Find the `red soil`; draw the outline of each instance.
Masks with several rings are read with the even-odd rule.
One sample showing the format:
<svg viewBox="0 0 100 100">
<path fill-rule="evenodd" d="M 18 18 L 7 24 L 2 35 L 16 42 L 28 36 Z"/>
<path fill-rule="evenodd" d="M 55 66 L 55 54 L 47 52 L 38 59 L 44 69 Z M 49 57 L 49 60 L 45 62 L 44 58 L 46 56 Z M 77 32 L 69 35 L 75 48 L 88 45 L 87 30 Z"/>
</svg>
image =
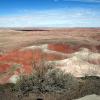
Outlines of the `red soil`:
<svg viewBox="0 0 100 100">
<path fill-rule="evenodd" d="M 48 47 L 48 49 L 60 52 L 65 53 L 72 53 L 74 51 L 72 47 L 70 45 L 66 44 L 49 44 Z"/>
<path fill-rule="evenodd" d="M 100 45 L 96 47 L 99 52 L 100 52 Z"/>
<path fill-rule="evenodd" d="M 33 61 L 38 62 L 42 59 L 44 59 L 48 61 L 56 60 L 60 60 L 66 58 L 66 56 L 63 56 L 59 54 L 49 53 L 44 53 L 46 52 L 42 53 L 44 52 L 40 49 L 35 49 L 33 50 L 28 50 L 20 51 L 16 51 L 12 52 L 0 57 L 0 62 L 3 62 L 1 63 L 5 62 L 10 63 L 10 65 L 8 64 L 4 64 L 0 65 L 0 72 L 6 72 L 10 67 L 16 63 L 21 64 L 22 68 L 23 68 L 25 73 L 31 73 L 32 71 L 32 63 Z M 57 43 L 56 45 L 49 45 L 48 48 L 52 49 L 52 48 L 56 50 L 56 51 L 63 52 L 70 52 L 70 48 L 72 52 L 72 50 L 69 46 L 65 45 L 66 46 L 58 44 L 58 45 L 57 47 Z"/>
<path fill-rule="evenodd" d="M 64 56 L 52 53 L 44 53 L 44 58 L 47 62 L 48 61 L 61 60 L 66 58 L 66 56 Z"/>
<path fill-rule="evenodd" d="M 0 57 L 0 62 L 5 63 L 5 62 L 7 63 L 11 63 L 9 64 L 1 64 L 0 67 L 0 73 L 5 72 L 7 72 L 8 69 L 11 68 L 12 65 L 16 64 L 16 63 L 21 65 L 20 68 L 19 67 L 16 71 L 17 74 L 21 74 L 19 73 L 23 72 L 27 74 L 30 74 L 31 73 L 33 69 L 32 67 L 33 61 L 37 63 L 40 61 L 42 60 L 40 59 L 45 59 L 46 61 L 61 60 L 67 58 L 66 55 L 66 54 L 72 53 L 78 50 L 79 50 L 80 47 L 83 47 L 78 45 L 74 46 L 71 46 L 67 44 L 48 44 L 48 50 L 56 51 L 59 52 L 59 53 L 48 52 L 43 52 L 41 49 L 37 48 L 33 50 L 29 49 L 16 51 L 12 52 Z M 3 79 L 0 79 L 0 83 L 2 83 L 2 82 L 7 80 L 8 82 L 7 78 L 8 80 L 11 75 L 9 75 L 7 76 Z M 65 55 L 59 54 L 60 53 L 66 53 L 65 54 Z M 98 62 L 92 62 L 96 64 Z M 100 49 L 100 45 L 99 47 L 96 48 Z M 90 63 L 92 63 L 91 61 Z"/>
<path fill-rule="evenodd" d="M 100 65 L 100 60 L 95 60 L 97 61 L 87 61 L 91 64 L 95 64 Z"/>
<path fill-rule="evenodd" d="M 0 64 L 0 73 L 3 73 L 7 71 L 7 69 L 8 71 L 11 66 L 12 65 L 7 64 Z"/>
</svg>

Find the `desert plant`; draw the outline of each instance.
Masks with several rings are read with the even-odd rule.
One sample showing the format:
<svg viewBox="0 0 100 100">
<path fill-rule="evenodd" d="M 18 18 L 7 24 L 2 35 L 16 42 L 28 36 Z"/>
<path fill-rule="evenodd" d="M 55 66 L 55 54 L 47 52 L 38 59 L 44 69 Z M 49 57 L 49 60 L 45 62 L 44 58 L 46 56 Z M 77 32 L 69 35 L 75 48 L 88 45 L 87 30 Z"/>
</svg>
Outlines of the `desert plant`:
<svg viewBox="0 0 100 100">
<path fill-rule="evenodd" d="M 32 75 L 28 76 L 21 76 L 21 77 L 15 86 L 17 91 L 21 91 L 19 92 L 25 94 L 30 92 L 35 93 L 39 93 L 54 92 L 58 93 L 69 92 L 73 91 L 77 88 L 78 84 L 78 83 L 77 79 L 70 74 L 67 74 L 59 69 L 55 68 L 54 69 L 54 64 L 47 64 L 44 62 L 42 62 L 37 64 L 35 63 L 34 65 L 34 69 Z"/>
</svg>

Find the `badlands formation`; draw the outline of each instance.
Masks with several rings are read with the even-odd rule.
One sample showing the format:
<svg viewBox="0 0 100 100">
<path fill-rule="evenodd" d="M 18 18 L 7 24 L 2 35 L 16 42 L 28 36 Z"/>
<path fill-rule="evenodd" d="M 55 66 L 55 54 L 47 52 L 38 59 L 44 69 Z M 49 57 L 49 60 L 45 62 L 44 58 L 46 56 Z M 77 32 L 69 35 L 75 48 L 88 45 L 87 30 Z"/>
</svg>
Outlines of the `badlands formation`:
<svg viewBox="0 0 100 100">
<path fill-rule="evenodd" d="M 90 76 L 100 76 L 100 29 L 83 29 L 79 28 L 81 29 L 56 29 L 40 30 L 22 31 L 16 30 L 18 31 L 12 30 L 1 30 L 0 33 L 0 84 L 9 83 L 7 82 L 14 83 L 15 83 L 17 79 L 22 73 L 24 74 L 28 74 L 28 75 L 32 73 L 33 68 L 32 66 L 33 62 L 37 63 L 44 59 L 47 64 L 54 64 L 54 66 L 66 72 L 70 73 L 76 77 L 83 77 L 87 75 Z"/>
</svg>

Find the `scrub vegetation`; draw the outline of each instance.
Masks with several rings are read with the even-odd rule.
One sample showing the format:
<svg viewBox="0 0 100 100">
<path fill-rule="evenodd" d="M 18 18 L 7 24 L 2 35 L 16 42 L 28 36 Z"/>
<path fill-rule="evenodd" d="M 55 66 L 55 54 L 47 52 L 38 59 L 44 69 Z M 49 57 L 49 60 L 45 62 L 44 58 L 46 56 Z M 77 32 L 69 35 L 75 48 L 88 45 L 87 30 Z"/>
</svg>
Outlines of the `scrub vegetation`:
<svg viewBox="0 0 100 100">
<path fill-rule="evenodd" d="M 89 77 L 89 76 L 78 78 L 75 77 L 69 73 L 64 73 L 66 72 L 62 71 L 61 70 L 54 67 L 56 65 L 54 64 L 48 64 L 44 61 L 37 63 L 33 63 L 33 73 L 30 75 L 21 75 L 16 84 L 9 84 L 1 85 L 0 88 L 0 100 L 53 100 L 70 100 L 81 97 L 86 95 L 95 93 L 96 94 L 100 95 L 100 78 L 98 77 L 93 76 Z"/>
</svg>

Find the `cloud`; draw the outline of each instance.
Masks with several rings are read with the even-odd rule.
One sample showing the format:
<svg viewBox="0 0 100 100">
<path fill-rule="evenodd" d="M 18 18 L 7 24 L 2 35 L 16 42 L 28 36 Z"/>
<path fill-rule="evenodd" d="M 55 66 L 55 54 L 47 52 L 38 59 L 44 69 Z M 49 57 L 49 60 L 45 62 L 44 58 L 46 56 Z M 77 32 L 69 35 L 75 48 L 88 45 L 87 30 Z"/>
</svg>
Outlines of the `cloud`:
<svg viewBox="0 0 100 100">
<path fill-rule="evenodd" d="M 80 8 L 74 9 L 68 9 L 64 8 L 64 9 L 47 10 L 38 11 L 26 10 L 22 13 L 18 14 L 15 16 L 16 15 L 6 16 L 0 17 L 0 27 L 100 27 L 100 17 L 99 19 L 100 13 L 97 12 L 99 11 L 94 11 L 90 9 L 78 9 Z"/>
</svg>

